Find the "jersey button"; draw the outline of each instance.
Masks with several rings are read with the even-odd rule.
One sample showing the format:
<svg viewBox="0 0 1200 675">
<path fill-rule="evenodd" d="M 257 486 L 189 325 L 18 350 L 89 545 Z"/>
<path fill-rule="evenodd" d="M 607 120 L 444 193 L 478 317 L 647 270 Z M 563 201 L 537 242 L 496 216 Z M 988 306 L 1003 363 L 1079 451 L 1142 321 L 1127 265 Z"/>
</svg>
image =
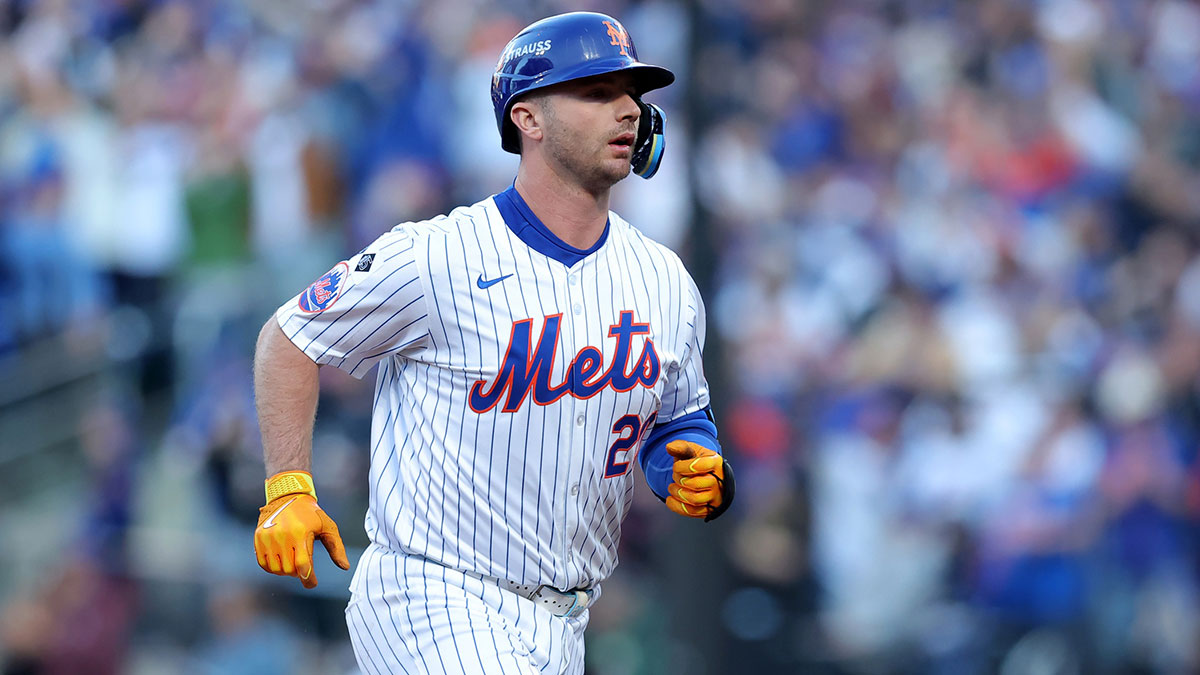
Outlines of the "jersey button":
<svg viewBox="0 0 1200 675">
<path fill-rule="evenodd" d="M 579 415 L 576 420 L 577 426 L 581 426 L 580 427 L 584 426 L 586 420 L 584 415 Z"/>
<path fill-rule="evenodd" d="M 576 484 L 571 486 L 570 491 L 571 496 L 575 496 L 579 494 L 579 486 L 580 485 Z"/>
<path fill-rule="evenodd" d="M 578 284 L 578 276 L 571 274 L 568 279 L 571 286 L 574 286 Z"/>
<path fill-rule="evenodd" d="M 573 310 L 576 315 L 577 315 L 581 314 L 583 310 L 581 304 L 577 303 L 573 305 Z"/>
</svg>

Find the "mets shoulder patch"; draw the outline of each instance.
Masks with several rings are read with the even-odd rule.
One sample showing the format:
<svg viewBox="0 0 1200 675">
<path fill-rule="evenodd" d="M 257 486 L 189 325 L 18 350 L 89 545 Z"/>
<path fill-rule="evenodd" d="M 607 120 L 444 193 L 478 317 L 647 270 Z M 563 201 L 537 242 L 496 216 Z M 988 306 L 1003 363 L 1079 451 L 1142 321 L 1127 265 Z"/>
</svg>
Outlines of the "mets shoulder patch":
<svg viewBox="0 0 1200 675">
<path fill-rule="evenodd" d="M 300 296 L 298 301 L 299 309 L 303 312 L 312 314 L 321 312 L 331 307 L 340 295 L 344 288 L 349 269 L 348 263 L 344 261 L 339 263 L 309 286 Z"/>
</svg>

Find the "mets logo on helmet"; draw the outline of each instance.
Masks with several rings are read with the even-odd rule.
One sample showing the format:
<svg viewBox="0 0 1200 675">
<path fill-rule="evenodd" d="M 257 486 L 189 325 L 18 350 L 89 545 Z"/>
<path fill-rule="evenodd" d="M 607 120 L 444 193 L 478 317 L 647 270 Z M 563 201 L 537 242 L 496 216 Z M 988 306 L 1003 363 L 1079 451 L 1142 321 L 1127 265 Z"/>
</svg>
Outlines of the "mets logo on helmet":
<svg viewBox="0 0 1200 675">
<path fill-rule="evenodd" d="M 607 28 L 607 34 L 611 41 L 610 45 L 618 46 L 622 55 L 629 56 L 627 49 L 630 45 L 630 40 L 626 31 L 621 25 L 607 20 L 603 21 Z"/>
<path fill-rule="evenodd" d="M 344 290 L 343 286 L 349 272 L 348 262 L 343 261 L 320 277 L 299 296 L 298 305 L 301 311 L 307 313 L 318 313 L 330 308 Z"/>
</svg>

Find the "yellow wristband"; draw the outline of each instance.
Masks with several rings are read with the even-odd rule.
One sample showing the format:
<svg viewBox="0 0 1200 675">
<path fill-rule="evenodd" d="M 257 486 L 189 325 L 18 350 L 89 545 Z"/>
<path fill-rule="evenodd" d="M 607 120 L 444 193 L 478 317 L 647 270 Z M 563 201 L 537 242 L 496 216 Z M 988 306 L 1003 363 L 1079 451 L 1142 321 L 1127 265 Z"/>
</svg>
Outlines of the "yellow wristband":
<svg viewBox="0 0 1200 675">
<path fill-rule="evenodd" d="M 311 474 L 304 471 L 287 471 L 278 473 L 265 480 L 266 503 L 269 503 L 282 496 L 290 494 L 304 493 L 316 498 L 315 488 Z"/>
</svg>

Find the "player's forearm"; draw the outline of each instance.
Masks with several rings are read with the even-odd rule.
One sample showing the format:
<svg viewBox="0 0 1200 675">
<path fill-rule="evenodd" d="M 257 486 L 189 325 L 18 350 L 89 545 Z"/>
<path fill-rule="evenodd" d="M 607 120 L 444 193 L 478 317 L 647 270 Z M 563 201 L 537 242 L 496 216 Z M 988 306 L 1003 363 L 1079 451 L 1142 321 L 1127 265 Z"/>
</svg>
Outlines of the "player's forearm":
<svg viewBox="0 0 1200 675">
<path fill-rule="evenodd" d="M 312 435 L 319 390 L 318 373 L 319 367 L 284 335 L 277 322 L 272 317 L 259 334 L 254 361 L 255 397 L 267 475 L 289 470 L 311 471 L 311 453 Z"/>
</svg>

